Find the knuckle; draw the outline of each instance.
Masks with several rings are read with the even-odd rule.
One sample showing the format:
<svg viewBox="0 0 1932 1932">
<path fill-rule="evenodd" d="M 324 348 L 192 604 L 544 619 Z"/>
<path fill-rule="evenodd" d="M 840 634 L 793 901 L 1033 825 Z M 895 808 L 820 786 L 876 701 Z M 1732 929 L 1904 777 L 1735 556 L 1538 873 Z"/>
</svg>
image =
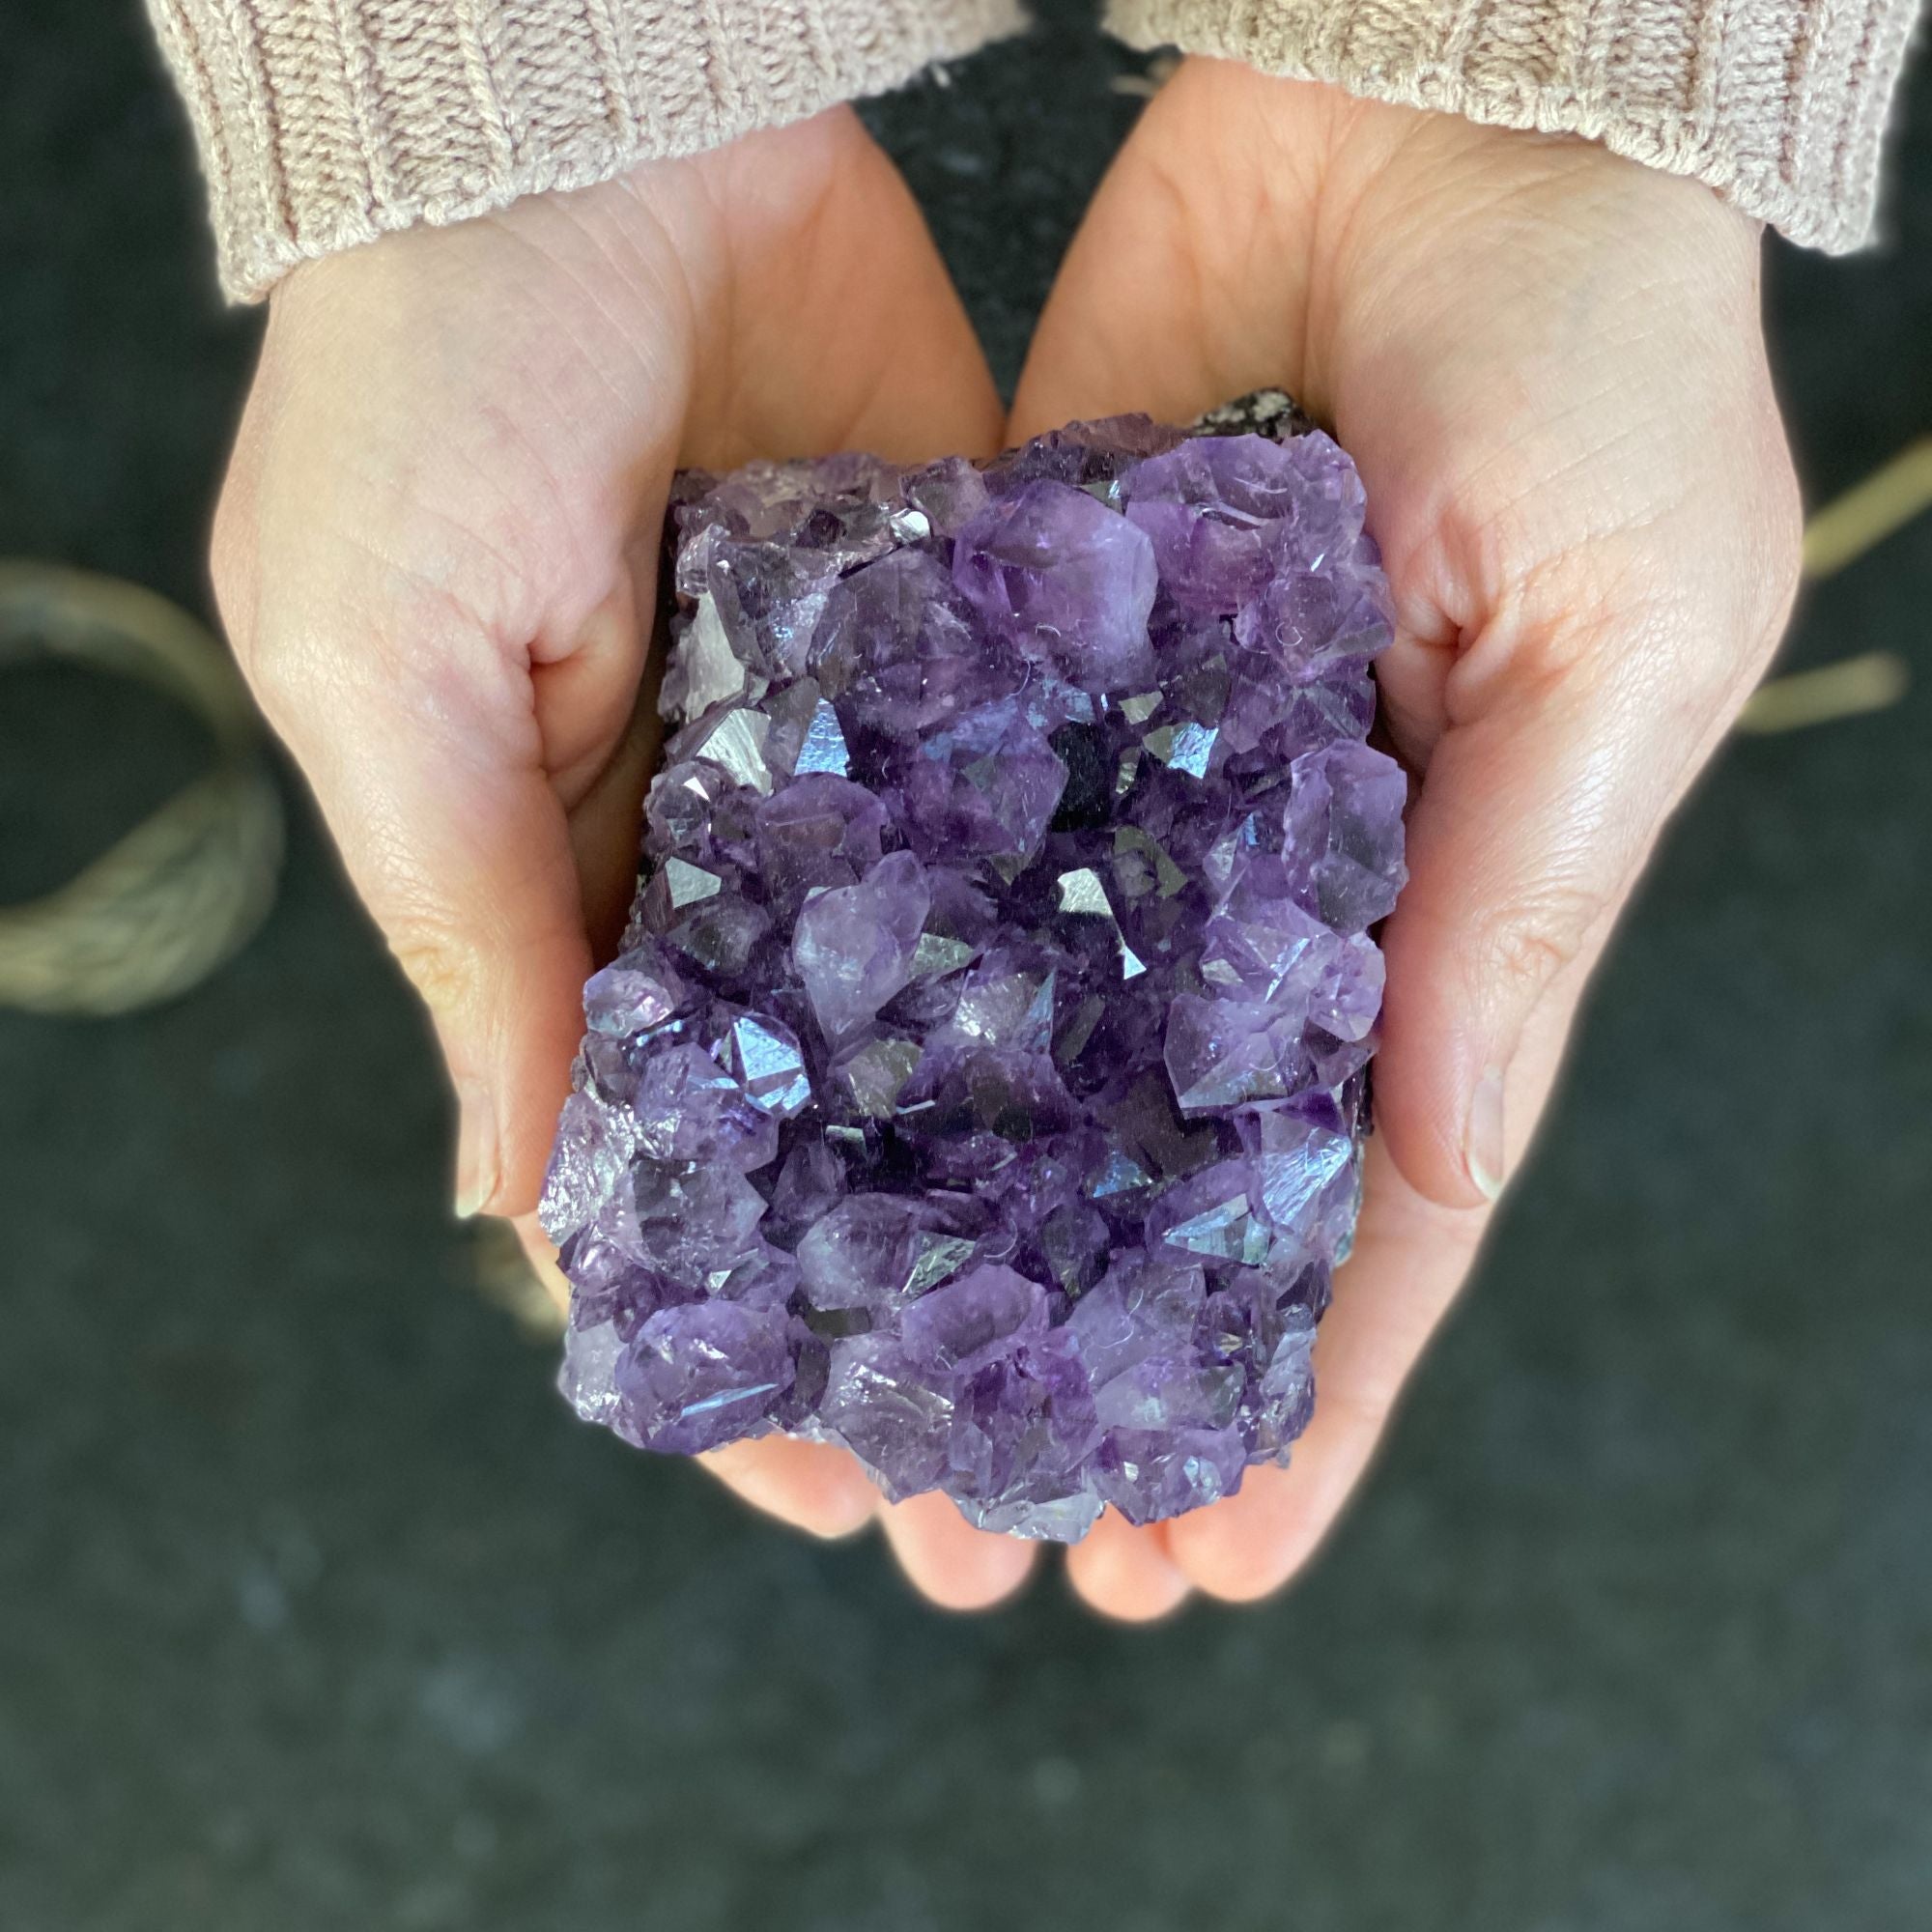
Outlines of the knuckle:
<svg viewBox="0 0 1932 1932">
<path fill-rule="evenodd" d="M 475 1000 L 479 980 L 478 964 L 473 951 L 449 916 L 418 903 L 398 914 L 372 900 L 372 909 L 384 931 L 391 955 L 435 1016 L 445 1019 L 463 1015 Z"/>
<path fill-rule="evenodd" d="M 490 633 L 459 595 L 398 573 L 379 584 L 354 583 L 346 568 L 330 609 L 308 612 L 278 600 L 246 608 L 246 620 L 230 628 L 237 658 L 264 714 L 285 738 L 307 741 L 330 727 L 329 720 L 351 716 L 412 723 L 420 733 L 436 736 L 455 733 L 477 742 L 516 730 L 528 712 L 518 683 L 527 672 L 522 655 Z M 293 582 L 313 579 L 315 566 L 304 557 L 290 572 Z"/>
<path fill-rule="evenodd" d="M 1540 901 L 1513 907 L 1492 923 L 1484 950 L 1492 973 L 1505 986 L 1530 993 L 1539 992 L 1578 958 L 1598 907 L 1581 894 L 1549 895 Z"/>
<path fill-rule="evenodd" d="M 1520 700 L 1549 701 L 1558 694 L 1598 687 L 1615 676 L 1629 632 L 1653 622 L 1659 588 L 1629 544 L 1599 541 L 1507 569 L 1506 585 L 1494 599 L 1488 621 L 1465 655 L 1480 659 L 1486 671 L 1502 674 Z"/>
</svg>

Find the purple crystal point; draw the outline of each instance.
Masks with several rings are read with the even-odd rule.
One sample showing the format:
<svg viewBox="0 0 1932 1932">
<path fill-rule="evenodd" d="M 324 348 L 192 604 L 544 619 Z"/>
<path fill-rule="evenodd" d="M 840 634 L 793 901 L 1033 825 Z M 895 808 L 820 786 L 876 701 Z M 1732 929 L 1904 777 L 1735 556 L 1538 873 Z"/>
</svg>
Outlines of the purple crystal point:
<svg viewBox="0 0 1932 1932">
<path fill-rule="evenodd" d="M 820 1031 L 827 1041 L 838 1040 L 872 1019 L 886 1003 L 911 980 L 916 951 L 931 903 L 923 869 L 911 854 L 900 851 L 880 860 L 861 882 L 810 895 L 797 917 L 791 958 Z"/>
<path fill-rule="evenodd" d="M 1369 663 L 1391 636 L 1386 596 L 1353 465 L 1279 396 L 1264 393 L 1193 434 L 1132 417 L 1067 427 L 979 468 L 955 459 L 909 470 L 854 455 L 679 479 L 667 713 L 678 726 L 645 808 L 644 873 L 621 953 L 585 986 L 586 1031 L 541 1208 L 575 1292 L 561 1383 L 577 1411 L 644 1447 L 689 1454 L 770 1431 L 845 1444 L 895 1497 L 940 1488 L 980 1527 L 1071 1541 L 1109 1504 L 1146 1523 L 1232 1494 L 1249 1463 L 1284 1457 L 1313 1412 L 1312 1340 L 1353 1230 L 1384 969 L 1372 932 L 1403 885 L 1403 772 L 1364 741 L 1376 708 Z"/>
<path fill-rule="evenodd" d="M 792 1382 L 795 1371 L 784 1312 L 713 1300 L 668 1308 L 650 1317 L 617 1361 L 613 1374 L 619 1433 L 632 1435 L 643 1447 L 696 1454 L 754 1432 Z"/>
<path fill-rule="evenodd" d="M 992 499 L 983 513 L 959 532 L 953 551 L 952 577 L 992 636 L 1013 645 L 1025 659 L 1056 667 L 1068 681 L 1094 694 L 1121 690 L 1148 681 L 1154 670 L 1149 620 L 1158 582 L 1153 548 L 1140 529 L 1084 490 L 1042 479 Z"/>
</svg>

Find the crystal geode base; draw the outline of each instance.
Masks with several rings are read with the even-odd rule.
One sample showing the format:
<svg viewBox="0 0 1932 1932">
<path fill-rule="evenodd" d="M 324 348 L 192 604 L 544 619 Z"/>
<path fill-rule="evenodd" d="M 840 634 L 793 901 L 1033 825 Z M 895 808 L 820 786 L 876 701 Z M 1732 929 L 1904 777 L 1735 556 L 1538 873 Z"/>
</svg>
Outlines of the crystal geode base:
<svg viewBox="0 0 1932 1932">
<path fill-rule="evenodd" d="M 1370 933 L 1402 886 L 1402 772 L 1364 741 L 1376 710 L 1369 663 L 1391 635 L 1383 582 L 1350 459 L 1268 395 L 1179 431 L 1132 417 L 1066 428 L 978 468 L 957 458 L 909 469 L 857 454 L 681 479 L 674 518 L 676 613 L 661 708 L 680 724 L 646 802 L 643 876 L 619 956 L 585 987 L 587 1027 L 541 1208 L 575 1291 L 561 1384 L 580 1413 L 643 1447 L 688 1454 L 772 1431 L 848 1446 L 895 1498 L 939 1488 L 981 1527 L 1071 1541 L 1110 1503 L 1139 1523 L 1232 1493 L 1251 1462 L 1282 1459 L 1312 1412 L 1311 1341 L 1352 1231 L 1383 964 Z"/>
</svg>

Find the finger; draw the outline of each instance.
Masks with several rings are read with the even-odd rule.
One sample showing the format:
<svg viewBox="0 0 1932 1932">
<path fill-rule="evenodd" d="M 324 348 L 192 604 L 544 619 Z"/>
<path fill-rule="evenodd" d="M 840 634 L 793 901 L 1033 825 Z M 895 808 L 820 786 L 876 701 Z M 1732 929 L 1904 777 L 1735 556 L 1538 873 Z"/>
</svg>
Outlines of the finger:
<svg viewBox="0 0 1932 1932">
<path fill-rule="evenodd" d="M 814 1536 L 830 1540 L 853 1534 L 871 1520 L 882 1501 L 878 1490 L 850 1454 L 833 1445 L 771 1436 L 727 1445 L 697 1458 L 707 1470 L 747 1503 Z M 512 1223 L 535 1274 L 560 1314 L 568 1315 L 571 1286 L 557 1264 L 554 1250 L 533 1215 L 524 1215 Z"/>
<path fill-rule="evenodd" d="M 572 682 L 563 692 L 551 687 L 553 674 L 566 666 L 540 668 L 536 677 L 538 712 L 548 749 L 562 730 L 553 733 L 552 719 L 602 717 L 606 746 L 601 763 L 587 759 L 578 772 L 554 781 L 566 805 L 570 838 L 582 894 L 582 914 L 595 960 L 602 962 L 615 954 L 636 889 L 642 804 L 666 730 L 655 707 L 662 655 L 650 647 L 639 612 L 655 583 L 655 570 L 637 562 L 631 575 L 639 589 L 624 599 L 626 628 L 619 634 L 615 621 L 605 617 L 611 637 L 604 663 L 595 668 L 609 682 L 601 691 L 571 662 L 567 667 Z"/>
<path fill-rule="evenodd" d="M 525 646 L 503 641 L 429 596 L 360 597 L 339 585 L 303 585 L 290 569 L 272 610 L 232 627 L 263 707 L 307 774 L 353 882 L 428 1008 L 457 1089 L 460 1116 L 458 1211 L 524 1212 L 534 1205 L 580 1026 L 578 994 L 590 963 L 568 822 L 546 767 Z"/>
<path fill-rule="evenodd" d="M 1036 1544 L 977 1530 L 967 1523 L 944 1494 L 931 1492 L 881 1507 L 880 1520 L 895 1555 L 908 1579 L 924 1595 L 943 1608 L 964 1611 L 983 1609 L 1013 1594 L 1024 1583 L 1037 1557 Z"/>
<path fill-rule="evenodd" d="M 1100 1614 L 1125 1622 L 1148 1622 L 1172 1613 L 1189 1594 L 1189 1581 L 1168 1554 L 1165 1538 L 1158 1527 L 1135 1528 L 1111 1508 L 1104 1512 L 1084 1540 L 1067 1549 L 1067 1576 L 1075 1591 Z"/>
<path fill-rule="evenodd" d="M 406 413 L 406 425 L 382 419 L 343 360 L 322 288 L 279 298 L 216 522 L 215 588 L 235 649 L 265 711 L 304 770 L 353 882 L 429 1009 L 459 1096 L 458 1208 L 517 1214 L 534 1206 L 580 1028 L 578 992 L 590 965 L 569 807 L 595 803 L 635 707 L 643 654 L 639 612 L 652 609 L 654 538 L 638 569 L 624 547 L 634 514 L 654 531 L 678 433 L 674 401 L 611 432 L 611 443 L 636 431 L 620 466 L 601 444 L 572 454 L 585 475 L 623 469 L 621 486 L 578 481 L 562 509 L 506 455 L 494 493 L 477 490 L 471 400 L 443 392 L 466 375 L 434 364 L 415 389 L 377 394 Z M 671 353 L 659 359 L 665 395 L 678 396 L 685 365 Z M 603 868 L 621 882 L 636 841 L 633 831 Z M 352 286 L 345 309 L 370 299 Z"/>
<path fill-rule="evenodd" d="M 572 1293 L 571 1285 L 557 1263 L 556 1252 L 532 1212 L 514 1217 L 511 1224 L 532 1271 L 544 1293 L 560 1316 L 568 1317 Z"/>
<path fill-rule="evenodd" d="M 1249 1602 L 1277 1590 L 1307 1564 L 1347 1508 L 1384 1436 L 1402 1392 L 1470 1274 L 1491 1220 L 1490 1208 L 1453 1208 L 1424 1198 L 1402 1175 L 1386 1141 L 1378 1135 L 1367 1144 L 1363 1210 L 1350 1259 L 1335 1277 L 1333 1303 L 1319 1327 L 1314 1352 L 1316 1398 L 1313 1421 L 1293 1446 L 1288 1467 L 1251 1467 L 1236 1496 L 1165 1524 L 1168 1552 L 1184 1577 L 1203 1592 L 1227 1601 Z M 1601 921 L 1533 1019 L 1512 1070 L 1509 1159 L 1516 1160 L 1554 1084 L 1576 1009 L 1609 935 L 1610 922 Z"/>
<path fill-rule="evenodd" d="M 1192 1584 L 1215 1598 L 1245 1603 L 1273 1592 L 1308 1561 L 1338 1518 L 1382 1436 L 1398 1396 L 1470 1267 L 1488 1218 L 1486 1209 L 1453 1209 L 1423 1199 L 1400 1175 L 1380 1139 L 1370 1143 L 1365 1175 L 1365 1208 L 1351 1260 L 1337 1275 L 1333 1304 L 1320 1326 L 1314 1353 L 1316 1393 L 1313 1421 L 1293 1448 L 1288 1467 L 1253 1466 L 1236 1495 L 1167 1523 L 1167 1544 L 1174 1564 Z"/>
<path fill-rule="evenodd" d="M 1560 620 L 1541 637 L 1509 637 L 1510 620 L 1488 626 L 1464 646 L 1445 690 L 1449 725 L 1435 746 L 1406 825 L 1408 882 L 1381 937 L 1388 964 L 1382 1047 L 1377 1067 L 1378 1114 L 1402 1173 L 1429 1198 L 1458 1207 L 1496 1198 L 1509 1171 L 1512 1069 L 1533 1016 L 1592 937 L 1614 920 L 1690 780 L 1736 710 L 1775 635 L 1714 646 L 1701 636 L 1695 608 L 1629 600 Z"/>
<path fill-rule="evenodd" d="M 698 1458 L 705 1467 L 736 1494 L 753 1506 L 816 1537 L 830 1540 L 851 1535 L 872 1520 L 882 1504 L 879 1492 L 850 1453 L 833 1445 L 769 1436 L 731 1444 Z"/>
</svg>

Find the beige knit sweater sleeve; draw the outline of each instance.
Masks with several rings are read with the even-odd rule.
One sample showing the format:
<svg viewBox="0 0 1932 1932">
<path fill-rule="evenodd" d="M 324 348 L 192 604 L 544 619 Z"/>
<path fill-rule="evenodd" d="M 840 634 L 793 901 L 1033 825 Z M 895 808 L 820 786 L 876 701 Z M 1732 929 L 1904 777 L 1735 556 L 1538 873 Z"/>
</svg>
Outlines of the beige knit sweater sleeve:
<svg viewBox="0 0 1932 1932">
<path fill-rule="evenodd" d="M 235 299 L 257 299 L 295 265 L 413 224 L 450 222 L 504 206 L 526 193 L 589 185 L 642 160 L 697 153 L 751 130 L 800 120 L 836 103 L 895 88 L 930 64 L 959 56 L 1024 24 L 1017 0 L 147 0 L 164 51 L 189 109 L 208 185 L 223 287 Z"/>
<path fill-rule="evenodd" d="M 1108 28 L 1130 44 L 1227 57 L 1276 74 L 1332 82 L 1352 95 L 1454 113 L 1482 124 L 1587 136 L 1647 165 L 1697 178 L 1797 242 L 1843 252 L 1871 237 L 1883 134 L 1918 0 L 1109 0 Z"/>
<path fill-rule="evenodd" d="M 960 56 L 1021 24 L 1017 0 L 148 0 L 193 121 L 210 187 L 223 284 L 236 298 L 256 299 L 296 264 L 412 224 L 456 221 L 540 190 L 588 185 L 642 159 L 689 154 L 900 83 L 929 64 Z M 1583 134 L 1648 164 L 1698 177 L 1798 241 L 1835 249 L 1854 247 L 1870 231 L 1884 123 L 1917 0 L 1111 0 L 1107 25 L 1129 43 L 1226 56 L 1279 73 L 1328 80 L 1357 95 L 1452 111 L 1481 122 Z"/>
</svg>

